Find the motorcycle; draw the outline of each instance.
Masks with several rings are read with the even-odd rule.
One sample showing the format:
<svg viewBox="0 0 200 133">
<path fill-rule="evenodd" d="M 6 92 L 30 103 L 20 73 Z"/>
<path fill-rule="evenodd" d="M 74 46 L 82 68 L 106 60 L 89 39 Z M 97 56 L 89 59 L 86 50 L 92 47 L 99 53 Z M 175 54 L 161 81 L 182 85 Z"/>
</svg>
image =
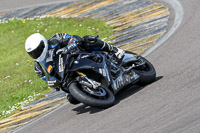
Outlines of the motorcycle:
<svg viewBox="0 0 200 133">
<path fill-rule="evenodd" d="M 122 89 L 129 85 L 136 84 L 146 85 L 151 83 L 155 80 L 156 72 L 152 64 L 148 60 L 141 56 L 131 52 L 126 51 L 122 60 L 118 61 L 113 53 L 108 53 L 101 51 L 93 51 L 89 52 L 84 50 L 79 49 L 79 51 L 71 54 L 54 54 L 53 57 L 54 62 L 50 75 L 54 76 L 60 83 L 60 88 L 64 91 L 71 94 L 76 100 L 84 104 L 95 107 L 100 108 L 107 108 L 113 105 L 115 101 L 115 94 L 119 92 Z"/>
</svg>

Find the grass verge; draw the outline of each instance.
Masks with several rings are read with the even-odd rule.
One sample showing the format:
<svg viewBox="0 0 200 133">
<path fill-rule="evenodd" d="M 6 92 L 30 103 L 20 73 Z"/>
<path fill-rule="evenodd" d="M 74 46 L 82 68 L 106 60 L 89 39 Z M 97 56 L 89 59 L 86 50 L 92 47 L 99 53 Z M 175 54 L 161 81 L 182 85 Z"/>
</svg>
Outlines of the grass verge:
<svg viewBox="0 0 200 133">
<path fill-rule="evenodd" d="M 22 19 L 16 19 L 3 22 L 0 23 L 0 119 L 7 117 L 11 114 L 25 105 L 29 103 L 42 97 L 44 93 L 50 91 L 46 83 L 37 77 L 34 71 L 34 61 L 29 57 L 24 48 L 24 44 L 27 37 L 32 34 L 38 32 L 42 34 L 48 39 L 56 33 L 67 33 L 71 35 L 77 35 L 81 36 L 88 35 L 100 35 L 101 38 L 108 38 L 113 32 L 113 28 L 106 25 L 104 21 L 96 20 L 98 19 L 78 18 L 73 18 L 65 19 L 54 17 L 56 18 L 35 18 L 31 20 L 29 19 L 24 20 Z"/>
</svg>

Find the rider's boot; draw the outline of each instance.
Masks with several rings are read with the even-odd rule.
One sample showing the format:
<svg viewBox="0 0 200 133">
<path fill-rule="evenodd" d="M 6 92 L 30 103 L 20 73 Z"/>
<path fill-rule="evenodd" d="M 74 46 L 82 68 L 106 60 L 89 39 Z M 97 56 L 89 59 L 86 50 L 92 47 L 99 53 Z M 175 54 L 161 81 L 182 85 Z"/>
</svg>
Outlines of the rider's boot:
<svg viewBox="0 0 200 133">
<path fill-rule="evenodd" d="M 121 49 L 114 46 L 113 47 L 113 51 L 118 60 L 122 60 L 124 56 L 124 52 L 125 54 L 124 50 Z"/>
<path fill-rule="evenodd" d="M 81 103 L 79 101 L 74 98 L 71 94 L 68 94 L 67 97 L 68 101 L 72 104 L 75 105 Z"/>
</svg>

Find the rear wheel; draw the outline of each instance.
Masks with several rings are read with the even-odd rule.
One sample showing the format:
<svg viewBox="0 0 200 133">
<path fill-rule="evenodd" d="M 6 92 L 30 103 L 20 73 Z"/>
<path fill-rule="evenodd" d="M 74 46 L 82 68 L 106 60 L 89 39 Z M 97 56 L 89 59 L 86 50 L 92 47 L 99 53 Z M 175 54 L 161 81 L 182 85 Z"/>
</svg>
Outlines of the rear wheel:
<svg viewBox="0 0 200 133">
<path fill-rule="evenodd" d="M 95 89 L 89 88 L 83 85 L 81 85 L 77 82 L 73 82 L 69 87 L 70 94 L 76 99 L 81 102 L 87 105 L 99 108 L 107 108 L 113 105 L 115 101 L 115 98 L 112 92 L 108 89 L 104 87 L 100 86 L 99 88 Z"/>
<path fill-rule="evenodd" d="M 151 83 L 155 80 L 156 76 L 156 72 L 154 66 L 146 59 L 140 56 L 140 61 L 144 62 L 144 65 L 137 67 L 134 71 L 140 76 L 138 84 L 139 83 L 141 85 L 146 85 Z"/>
</svg>

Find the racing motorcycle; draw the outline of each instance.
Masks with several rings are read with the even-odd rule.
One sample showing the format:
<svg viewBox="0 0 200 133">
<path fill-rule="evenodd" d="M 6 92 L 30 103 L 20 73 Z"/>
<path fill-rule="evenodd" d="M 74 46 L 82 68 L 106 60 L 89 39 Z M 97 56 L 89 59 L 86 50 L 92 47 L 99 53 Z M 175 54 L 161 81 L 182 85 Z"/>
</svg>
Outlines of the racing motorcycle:
<svg viewBox="0 0 200 133">
<path fill-rule="evenodd" d="M 119 92 L 122 89 L 129 85 L 137 83 L 142 85 L 146 85 L 151 83 L 155 80 L 156 72 L 152 64 L 146 59 L 141 56 L 131 52 L 126 51 L 122 60 L 118 61 L 113 53 L 108 53 L 101 51 L 93 51 L 89 52 L 84 50 L 79 50 L 78 52 L 71 54 L 54 54 L 54 61 L 53 70 L 50 75 L 54 75 L 60 82 L 60 88 L 64 91 L 71 94 L 76 100 L 85 104 L 91 106 L 99 108 L 107 108 L 113 105 L 115 101 L 115 94 Z"/>
</svg>

